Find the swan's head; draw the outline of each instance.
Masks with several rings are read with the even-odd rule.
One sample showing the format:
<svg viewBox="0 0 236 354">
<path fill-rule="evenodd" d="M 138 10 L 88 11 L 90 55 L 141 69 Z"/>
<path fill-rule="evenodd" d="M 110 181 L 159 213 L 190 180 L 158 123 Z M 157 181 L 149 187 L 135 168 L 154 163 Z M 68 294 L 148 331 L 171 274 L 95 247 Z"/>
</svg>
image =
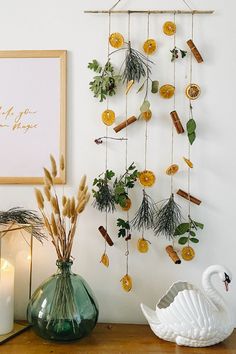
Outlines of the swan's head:
<svg viewBox="0 0 236 354">
<path fill-rule="evenodd" d="M 230 282 L 231 284 L 232 279 L 232 275 L 230 271 L 225 267 L 220 265 L 213 265 L 209 267 L 208 267 L 203 274 L 203 278 L 207 279 L 205 278 L 211 277 L 211 275 L 218 274 L 218 277 L 219 275 L 221 281 L 224 283 L 226 291 L 228 291 L 228 286 Z"/>
</svg>

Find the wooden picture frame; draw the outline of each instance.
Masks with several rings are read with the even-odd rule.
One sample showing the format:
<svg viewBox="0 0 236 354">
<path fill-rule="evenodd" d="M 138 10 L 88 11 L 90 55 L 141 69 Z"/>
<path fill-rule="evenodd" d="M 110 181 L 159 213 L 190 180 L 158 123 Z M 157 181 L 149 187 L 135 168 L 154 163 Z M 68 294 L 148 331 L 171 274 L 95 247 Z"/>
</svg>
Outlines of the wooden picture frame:
<svg viewBox="0 0 236 354">
<path fill-rule="evenodd" d="M 43 184 L 43 168 L 50 165 L 49 155 L 52 154 L 58 164 L 62 154 L 65 160 L 65 167 L 64 171 L 57 171 L 61 174 L 54 180 L 56 184 L 66 184 L 66 103 L 67 81 L 67 50 L 24 50 L 22 51 L 0 51 L 0 151 L 1 149 L 0 160 L 1 169 L 0 176 L 0 184 Z"/>
</svg>

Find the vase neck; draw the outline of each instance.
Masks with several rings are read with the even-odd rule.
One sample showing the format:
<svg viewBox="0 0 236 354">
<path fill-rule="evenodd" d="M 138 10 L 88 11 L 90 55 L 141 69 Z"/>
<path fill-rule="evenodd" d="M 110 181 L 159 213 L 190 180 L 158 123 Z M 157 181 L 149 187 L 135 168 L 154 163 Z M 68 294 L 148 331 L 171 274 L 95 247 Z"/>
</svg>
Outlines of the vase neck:
<svg viewBox="0 0 236 354">
<path fill-rule="evenodd" d="M 58 268 L 58 272 L 61 273 L 65 274 L 66 273 L 71 273 L 71 268 L 73 264 L 73 261 L 69 260 L 69 261 L 58 260 L 57 259 L 56 264 Z"/>
</svg>

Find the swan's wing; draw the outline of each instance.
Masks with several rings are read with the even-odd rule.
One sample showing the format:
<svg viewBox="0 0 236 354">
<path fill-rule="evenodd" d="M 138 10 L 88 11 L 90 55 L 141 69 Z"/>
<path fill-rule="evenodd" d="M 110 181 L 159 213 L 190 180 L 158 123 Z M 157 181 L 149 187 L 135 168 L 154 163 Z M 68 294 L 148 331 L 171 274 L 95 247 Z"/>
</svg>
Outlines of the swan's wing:
<svg viewBox="0 0 236 354">
<path fill-rule="evenodd" d="M 199 334 L 203 329 L 214 328 L 220 324 L 218 323 L 219 317 L 217 314 L 216 308 L 210 303 L 205 295 L 201 291 L 194 287 L 189 286 L 189 289 L 179 290 L 176 296 L 173 292 L 177 290 L 173 288 L 170 294 L 165 303 L 167 303 L 169 298 L 171 303 L 168 307 L 164 307 L 160 308 L 160 302 L 157 307 L 156 312 L 158 317 L 161 323 L 168 325 L 175 331 L 180 331 L 186 334 L 187 333 L 194 333 Z M 175 299 L 171 302 L 172 297 Z"/>
<path fill-rule="evenodd" d="M 187 290 L 197 290 L 197 288 L 193 285 L 189 283 L 185 282 L 176 282 L 171 286 L 167 292 L 159 301 L 157 305 L 158 308 L 160 309 L 169 307 L 170 305 L 174 300 L 180 291 Z"/>
<path fill-rule="evenodd" d="M 141 303 L 141 309 L 143 313 L 150 325 L 154 324 L 158 324 L 159 322 L 156 311 L 154 311 L 147 306 Z"/>
</svg>

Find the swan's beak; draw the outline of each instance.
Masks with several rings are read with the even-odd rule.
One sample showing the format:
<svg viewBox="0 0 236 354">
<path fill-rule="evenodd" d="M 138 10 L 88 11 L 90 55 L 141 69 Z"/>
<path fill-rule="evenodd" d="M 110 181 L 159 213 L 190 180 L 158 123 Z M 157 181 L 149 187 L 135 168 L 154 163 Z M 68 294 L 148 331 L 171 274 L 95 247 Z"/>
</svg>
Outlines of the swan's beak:
<svg viewBox="0 0 236 354">
<path fill-rule="evenodd" d="M 229 285 L 228 281 L 225 280 L 224 283 L 225 285 L 225 289 L 227 293 L 229 289 L 228 283 Z"/>
</svg>

